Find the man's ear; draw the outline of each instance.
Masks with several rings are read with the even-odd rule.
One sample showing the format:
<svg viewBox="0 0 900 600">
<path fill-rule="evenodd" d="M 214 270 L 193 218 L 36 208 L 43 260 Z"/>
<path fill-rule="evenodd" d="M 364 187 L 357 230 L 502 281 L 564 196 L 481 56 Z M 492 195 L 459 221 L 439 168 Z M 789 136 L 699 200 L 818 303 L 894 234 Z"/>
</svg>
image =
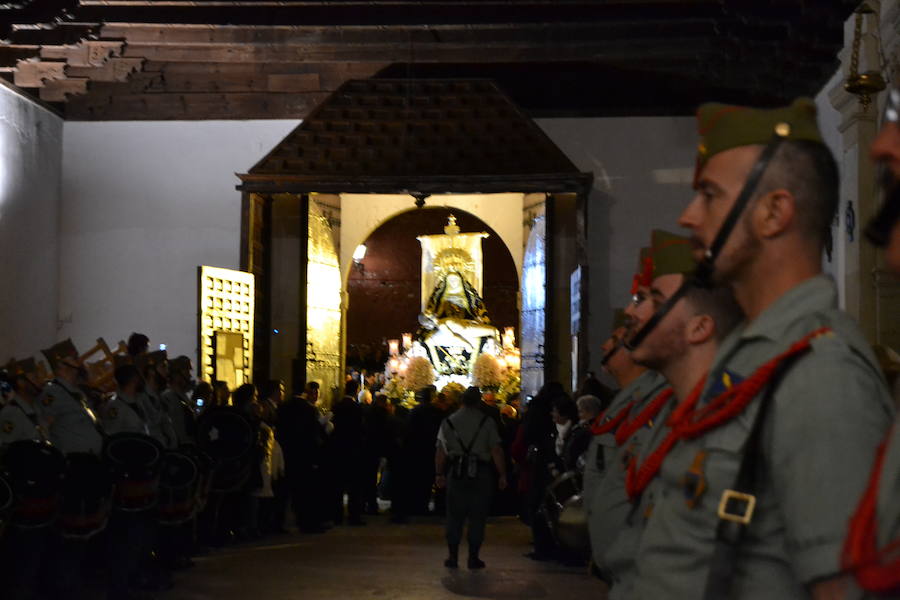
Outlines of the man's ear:
<svg viewBox="0 0 900 600">
<path fill-rule="evenodd" d="M 776 189 L 758 198 L 754 205 L 752 214 L 756 231 L 761 238 L 776 238 L 790 228 L 796 216 L 796 197 L 786 189 Z"/>
<path fill-rule="evenodd" d="M 714 321 L 710 315 L 700 314 L 692 317 L 688 320 L 686 330 L 688 343 L 692 345 L 698 345 L 704 343 L 712 338 L 715 334 L 716 329 Z"/>
</svg>

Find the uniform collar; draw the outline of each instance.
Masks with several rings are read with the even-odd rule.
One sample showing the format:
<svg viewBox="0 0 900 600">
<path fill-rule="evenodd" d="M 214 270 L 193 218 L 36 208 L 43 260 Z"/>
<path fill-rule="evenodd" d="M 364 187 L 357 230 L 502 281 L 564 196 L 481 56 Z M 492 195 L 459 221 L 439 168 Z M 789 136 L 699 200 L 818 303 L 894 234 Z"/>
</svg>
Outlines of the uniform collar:
<svg viewBox="0 0 900 600">
<path fill-rule="evenodd" d="M 58 377 L 53 380 L 62 387 L 73 396 L 78 395 L 81 393 L 80 389 L 76 386 L 74 386 L 68 382 L 61 378 Z"/>
<path fill-rule="evenodd" d="M 805 314 L 836 308 L 837 304 L 837 291 L 833 282 L 827 275 L 819 275 L 806 280 L 784 294 L 768 307 L 753 322 L 746 324 L 740 335 L 740 339 L 745 340 L 755 338 L 767 338 L 774 341 L 780 339 L 789 325 Z"/>
</svg>

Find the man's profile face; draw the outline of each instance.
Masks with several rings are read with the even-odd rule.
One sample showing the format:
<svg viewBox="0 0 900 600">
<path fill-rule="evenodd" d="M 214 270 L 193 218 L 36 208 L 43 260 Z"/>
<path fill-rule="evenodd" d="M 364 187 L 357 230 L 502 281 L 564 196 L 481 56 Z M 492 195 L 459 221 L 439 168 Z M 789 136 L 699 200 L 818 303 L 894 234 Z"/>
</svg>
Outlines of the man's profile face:
<svg viewBox="0 0 900 600">
<path fill-rule="evenodd" d="M 693 198 L 679 218 L 679 225 L 690 230 L 695 260 L 703 259 L 736 201 L 752 168 L 759 157 L 763 147 L 756 145 L 733 148 L 714 155 L 705 164 L 698 177 Z M 752 201 L 733 230 L 716 260 L 716 272 L 725 277 L 734 272 L 736 266 L 746 259 L 748 245 L 751 241 L 744 220 L 752 207 Z"/>
<path fill-rule="evenodd" d="M 632 351 L 631 356 L 636 363 L 655 369 L 663 368 L 686 350 L 684 336 L 685 316 L 685 303 L 682 299 L 660 320 L 639 346 Z M 680 274 L 668 274 L 656 278 L 650 288 L 649 312 L 651 316 L 678 290 L 685 277 Z M 650 317 L 643 318 L 635 326 L 639 329 L 644 326 Z"/>
<path fill-rule="evenodd" d="M 874 162 L 883 164 L 887 170 L 891 173 L 895 184 L 900 181 L 900 123 L 886 121 L 877 136 L 873 142 L 870 151 L 870 156 Z"/>
</svg>

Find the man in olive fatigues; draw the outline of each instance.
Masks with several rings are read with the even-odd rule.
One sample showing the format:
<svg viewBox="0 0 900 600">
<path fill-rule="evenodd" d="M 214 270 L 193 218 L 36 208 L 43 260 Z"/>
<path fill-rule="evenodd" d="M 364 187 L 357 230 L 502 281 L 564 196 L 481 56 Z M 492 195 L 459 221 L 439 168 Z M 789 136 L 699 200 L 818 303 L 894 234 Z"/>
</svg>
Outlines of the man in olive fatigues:
<svg viewBox="0 0 900 600">
<path fill-rule="evenodd" d="M 436 483 L 439 488 L 447 486 L 447 508 L 446 537 L 449 553 L 445 566 L 455 569 L 458 565 L 458 550 L 465 521 L 469 521 L 468 534 L 469 553 L 467 566 L 471 569 L 484 568 L 485 564 L 479 557 L 479 551 L 484 539 L 485 526 L 490 507 L 494 483 L 494 473 L 490 466 L 492 461 L 499 474 L 497 488 L 502 491 L 506 486 L 505 466 L 500 437 L 495 422 L 480 409 L 481 394 L 477 388 L 469 387 L 462 397 L 462 407 L 443 422 L 439 431 L 435 459 Z"/>
</svg>

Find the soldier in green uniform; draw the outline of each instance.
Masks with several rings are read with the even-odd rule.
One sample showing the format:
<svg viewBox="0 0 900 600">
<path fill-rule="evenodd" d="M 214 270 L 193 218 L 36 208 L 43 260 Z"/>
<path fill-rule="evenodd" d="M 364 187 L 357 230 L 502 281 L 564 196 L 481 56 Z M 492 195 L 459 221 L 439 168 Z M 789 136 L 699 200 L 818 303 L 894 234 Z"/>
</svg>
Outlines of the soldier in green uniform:
<svg viewBox="0 0 900 600">
<path fill-rule="evenodd" d="M 621 324 L 604 346 L 605 367 L 618 382 L 620 389 L 605 412 L 592 426 L 593 437 L 587 451 L 584 481 L 584 494 L 593 563 L 602 579 L 612 587 L 616 582 L 610 566 L 603 561 L 607 549 L 627 516 L 627 499 L 624 493 L 624 481 L 618 446 L 615 440 L 615 428 L 627 414 L 630 407 L 656 396 L 666 384 L 660 374 L 637 364 L 624 344 L 629 333 L 634 306 L 639 305 L 648 297 L 652 275 L 651 248 L 642 248 L 632 289 L 633 303 L 623 311 Z"/>
<path fill-rule="evenodd" d="M 503 491 L 506 487 L 505 463 L 499 432 L 494 421 L 480 409 L 481 394 L 478 388 L 470 387 L 462 394 L 462 407 L 444 420 L 439 430 L 435 460 L 436 484 L 438 488 L 447 487 L 446 501 L 447 505 L 446 536 L 449 553 L 444 565 L 455 569 L 458 564 L 458 551 L 465 523 L 468 520 L 468 568 L 473 569 L 484 568 L 485 564 L 479 557 L 495 482 L 494 466 L 497 476 L 497 489 Z"/>
<path fill-rule="evenodd" d="M 116 367 L 114 375 L 117 387 L 116 393 L 106 404 L 102 412 L 102 420 L 104 429 L 109 436 L 119 433 L 137 433 L 149 436 L 150 432 L 146 414 L 146 408 L 141 401 L 143 380 L 137 367 L 129 364 Z"/>
<path fill-rule="evenodd" d="M 46 385 L 39 398 L 40 412 L 51 443 L 65 454 L 76 452 L 100 453 L 103 442 L 103 433 L 96 416 L 87 403 L 85 395 L 78 387 L 84 378 L 84 370 L 75 347 L 69 339 L 43 351 L 56 377 Z"/>
<path fill-rule="evenodd" d="M 786 108 L 767 110 L 712 104 L 701 106 L 698 117 L 701 138 L 694 196 L 678 222 L 692 231 L 696 257 L 703 259 L 700 280 L 728 282 L 747 319 L 722 343 L 696 405 L 684 407 L 672 421 L 680 436 L 660 460 L 659 475 L 651 482 L 655 504 L 644 529 L 636 559 L 635 598 L 827 598 L 843 587 L 840 555 L 847 522 L 862 491 L 877 444 L 893 417 L 892 405 L 872 351 L 855 323 L 837 308 L 835 284 L 821 274 L 822 251 L 838 201 L 838 170 L 817 129 L 815 104 L 802 98 Z M 736 384 L 722 393 L 719 383 L 727 374 Z"/>
<path fill-rule="evenodd" d="M 607 574 L 611 598 L 627 598 L 632 590 L 633 562 L 642 529 L 642 518 L 634 513 L 625 469 L 651 448 L 650 441 L 663 427 L 668 413 L 677 398 L 688 394 L 682 388 L 694 386 L 709 364 L 718 337 L 716 323 L 721 322 L 723 329 L 730 330 L 740 317 L 740 311 L 733 303 L 723 302 L 711 292 L 697 289 L 693 296 L 683 298 L 670 315 L 643 344 L 630 350 L 631 359 L 668 379 L 649 394 L 629 402 L 612 418 L 621 420 L 614 430 L 598 437 L 606 443 L 608 467 L 592 507 L 592 531 L 595 535 L 597 559 Z M 696 266 L 688 239 L 658 230 L 653 232 L 651 251 L 642 258 L 644 273 L 639 276 L 639 292 L 635 304 L 628 309 L 634 323 L 633 331 L 650 319 L 654 307 L 681 285 L 686 273 L 692 272 Z M 688 319 L 695 330 L 686 332 Z"/>
<path fill-rule="evenodd" d="M 0 446 L 6 445 L 16 441 L 23 440 L 46 441 L 46 435 L 41 424 L 41 419 L 37 397 L 40 391 L 31 380 L 30 375 L 34 370 L 34 362 L 32 358 L 24 361 L 11 361 L 6 372 L 6 379 L 10 388 L 4 395 L 5 402 L 0 410 Z"/>
<path fill-rule="evenodd" d="M 190 407 L 191 373 L 191 360 L 186 356 L 179 356 L 169 362 L 169 385 L 161 396 L 163 406 L 170 419 L 178 445 L 193 443 L 195 436 L 195 429 L 194 414 Z"/>
<path fill-rule="evenodd" d="M 855 583 L 844 597 L 849 599 L 863 596 L 867 598 L 900 597 L 900 559 L 888 549 L 896 546 L 900 537 L 900 439 L 900 426 L 896 421 L 879 450 L 869 478 L 869 484 L 858 502 L 844 545 L 844 566 L 854 574 Z M 881 130 L 871 146 L 871 158 L 880 164 L 883 177 L 884 204 L 866 230 L 867 237 L 876 246 L 884 249 L 884 262 L 887 269 L 900 276 L 900 119 L 900 80 L 888 92 Z M 895 391 L 895 401 L 900 403 L 900 382 Z"/>
<path fill-rule="evenodd" d="M 139 355 L 134 358 L 135 362 L 143 378 L 144 385 L 139 397 L 139 401 L 144 410 L 144 414 L 148 427 L 149 435 L 168 449 L 177 448 L 178 442 L 177 434 L 161 397 L 165 390 L 167 382 L 168 365 L 166 351 L 162 350 Z"/>
</svg>

